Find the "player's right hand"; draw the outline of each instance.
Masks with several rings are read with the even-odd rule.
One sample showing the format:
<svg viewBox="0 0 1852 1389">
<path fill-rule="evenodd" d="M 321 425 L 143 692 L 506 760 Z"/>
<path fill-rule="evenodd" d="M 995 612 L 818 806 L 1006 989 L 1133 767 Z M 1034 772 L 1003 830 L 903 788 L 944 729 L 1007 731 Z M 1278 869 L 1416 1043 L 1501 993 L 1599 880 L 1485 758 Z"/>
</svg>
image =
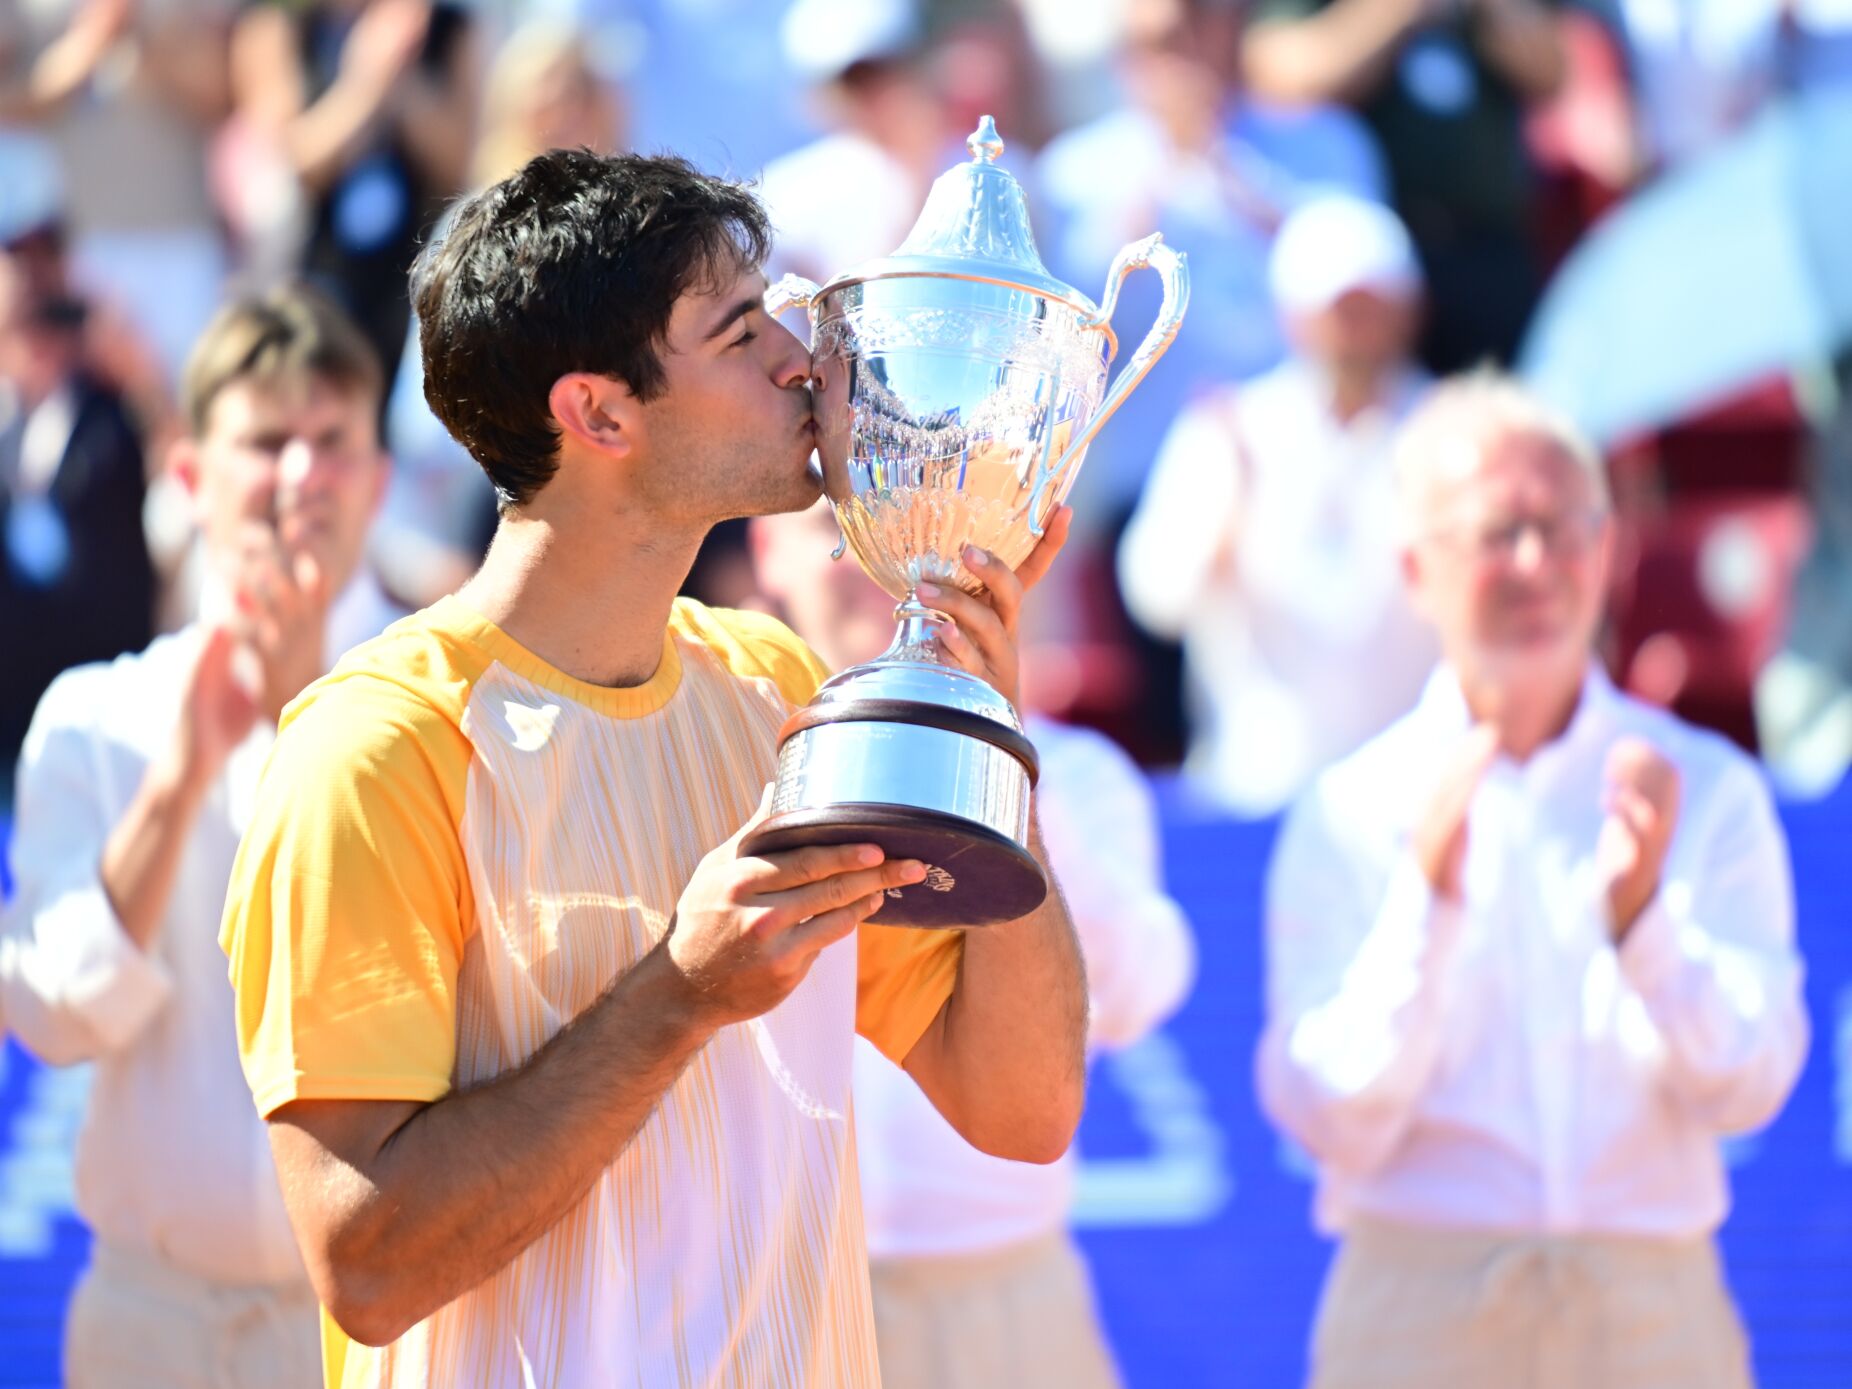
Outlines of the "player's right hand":
<svg viewBox="0 0 1852 1389">
<path fill-rule="evenodd" d="M 880 908 L 888 889 L 923 881 L 926 867 L 916 860 L 887 860 L 875 845 L 812 846 L 759 856 L 743 854 L 740 841 L 769 814 L 770 789 L 758 811 L 737 833 L 702 859 L 681 895 L 665 948 L 689 1006 L 702 1026 L 715 1028 L 762 1015 L 783 1000 L 802 981 L 820 950 L 851 933 Z"/>
</svg>

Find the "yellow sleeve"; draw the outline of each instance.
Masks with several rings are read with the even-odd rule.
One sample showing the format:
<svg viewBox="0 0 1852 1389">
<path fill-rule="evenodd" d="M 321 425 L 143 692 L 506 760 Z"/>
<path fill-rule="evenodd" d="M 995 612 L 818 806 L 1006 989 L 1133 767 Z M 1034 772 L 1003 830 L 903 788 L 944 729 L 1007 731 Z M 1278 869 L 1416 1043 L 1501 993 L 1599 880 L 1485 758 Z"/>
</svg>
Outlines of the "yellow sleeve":
<svg viewBox="0 0 1852 1389">
<path fill-rule="evenodd" d="M 963 931 L 931 930 L 864 922 L 858 929 L 858 958 L 857 1031 L 897 1064 L 901 1064 L 952 994 L 963 959 Z"/>
<path fill-rule="evenodd" d="M 229 960 L 241 1059 L 259 1111 L 265 1116 L 296 1099 L 435 1100 L 450 1089 L 454 1059 L 456 982 L 473 911 L 459 831 L 469 760 L 468 742 L 454 721 L 402 685 L 362 672 L 325 680 L 291 708 L 266 767 L 228 889 L 220 940 Z"/>
</svg>

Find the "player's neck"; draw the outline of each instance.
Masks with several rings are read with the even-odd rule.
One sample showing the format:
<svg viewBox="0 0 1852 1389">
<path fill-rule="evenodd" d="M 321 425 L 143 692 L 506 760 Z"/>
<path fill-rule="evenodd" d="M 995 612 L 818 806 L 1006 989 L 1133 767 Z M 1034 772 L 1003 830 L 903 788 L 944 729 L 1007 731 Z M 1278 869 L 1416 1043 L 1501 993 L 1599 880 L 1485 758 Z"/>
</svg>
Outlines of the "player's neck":
<svg viewBox="0 0 1852 1389">
<path fill-rule="evenodd" d="M 621 519 L 611 521 L 597 533 L 531 516 L 504 516 L 481 569 L 458 592 L 462 600 L 540 658 L 573 678 L 609 688 L 645 684 L 658 668 L 673 600 L 690 568 L 701 539 L 628 528 Z"/>
</svg>

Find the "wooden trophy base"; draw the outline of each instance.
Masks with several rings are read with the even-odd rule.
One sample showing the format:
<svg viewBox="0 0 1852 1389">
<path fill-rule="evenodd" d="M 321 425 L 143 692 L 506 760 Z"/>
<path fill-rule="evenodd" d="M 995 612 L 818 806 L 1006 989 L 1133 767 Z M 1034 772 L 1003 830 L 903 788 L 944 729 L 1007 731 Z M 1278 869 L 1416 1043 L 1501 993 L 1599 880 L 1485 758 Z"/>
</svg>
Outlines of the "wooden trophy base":
<svg viewBox="0 0 1852 1389">
<path fill-rule="evenodd" d="M 926 881 L 889 890 L 887 903 L 871 919 L 874 924 L 929 928 L 984 926 L 1021 917 L 1042 904 L 1049 887 L 1040 863 L 1020 845 L 993 830 L 950 813 L 918 807 L 876 804 L 844 804 L 790 811 L 770 818 L 743 842 L 744 852 L 758 854 L 821 844 L 875 843 L 890 859 L 917 859 L 928 866 Z"/>
</svg>

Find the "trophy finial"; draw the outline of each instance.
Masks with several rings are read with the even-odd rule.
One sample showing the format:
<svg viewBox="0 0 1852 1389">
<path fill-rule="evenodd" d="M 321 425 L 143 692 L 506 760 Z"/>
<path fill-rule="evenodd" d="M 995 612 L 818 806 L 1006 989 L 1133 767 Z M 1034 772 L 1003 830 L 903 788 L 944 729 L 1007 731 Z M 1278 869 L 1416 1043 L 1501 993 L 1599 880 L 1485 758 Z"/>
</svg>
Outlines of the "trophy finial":
<svg viewBox="0 0 1852 1389">
<path fill-rule="evenodd" d="M 972 155 L 974 162 L 993 163 L 1001 156 L 1005 147 L 992 116 L 986 114 L 981 117 L 977 129 L 967 139 L 967 147 Z"/>
<path fill-rule="evenodd" d="M 1024 191 L 1009 170 L 996 161 L 1005 148 L 992 116 L 984 115 L 967 141 L 972 157 L 953 165 L 934 182 L 914 226 L 895 253 L 880 263 L 887 273 L 972 275 L 977 262 L 988 262 L 980 278 L 1013 284 L 1066 300 L 1076 292 L 1050 275 L 1036 251 Z"/>
</svg>

